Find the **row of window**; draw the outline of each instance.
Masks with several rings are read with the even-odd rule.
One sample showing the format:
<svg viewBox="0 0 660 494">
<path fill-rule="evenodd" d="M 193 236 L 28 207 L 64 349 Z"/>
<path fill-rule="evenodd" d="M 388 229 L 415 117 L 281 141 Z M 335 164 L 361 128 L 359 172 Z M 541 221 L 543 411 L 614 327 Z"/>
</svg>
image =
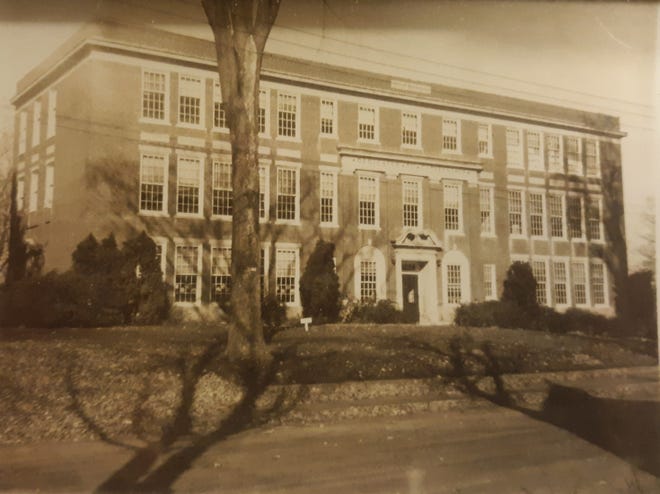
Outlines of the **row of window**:
<svg viewBox="0 0 660 494">
<path fill-rule="evenodd" d="M 53 204 L 54 184 L 54 168 L 52 164 L 48 164 L 43 170 L 36 166 L 31 169 L 29 173 L 29 186 L 28 211 L 33 212 L 37 211 L 39 207 L 39 193 L 40 185 L 43 181 L 43 191 L 42 204 L 44 209 L 51 209 Z M 25 208 L 25 193 L 26 189 L 25 182 L 25 176 L 21 173 L 17 175 L 17 187 L 16 191 L 17 205 L 18 210 L 21 211 Z"/>
<path fill-rule="evenodd" d="M 55 135 L 56 121 L 56 103 L 57 99 L 55 90 L 51 90 L 47 93 L 46 130 L 45 138 L 48 139 Z M 42 135 L 41 129 L 42 117 L 42 101 L 38 99 L 32 103 L 32 140 L 31 144 L 34 148 L 41 143 Z M 27 146 L 28 111 L 24 110 L 19 113 L 18 132 L 18 155 L 25 153 Z"/>
</svg>

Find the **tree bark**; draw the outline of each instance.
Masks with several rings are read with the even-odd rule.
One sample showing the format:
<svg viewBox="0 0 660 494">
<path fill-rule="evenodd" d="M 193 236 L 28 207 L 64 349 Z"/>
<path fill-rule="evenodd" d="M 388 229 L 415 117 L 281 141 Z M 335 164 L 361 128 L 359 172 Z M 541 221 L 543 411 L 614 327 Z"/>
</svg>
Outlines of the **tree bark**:
<svg viewBox="0 0 660 494">
<path fill-rule="evenodd" d="M 228 359 L 258 363 L 267 357 L 261 321 L 260 278 L 259 193 L 258 132 L 259 77 L 265 44 L 279 9 L 279 0 L 201 0 L 215 39 L 220 84 L 230 135 L 232 150 L 232 179 L 233 195 L 232 238 L 232 278 L 231 309 L 232 325 L 228 337 L 227 354 Z"/>
</svg>

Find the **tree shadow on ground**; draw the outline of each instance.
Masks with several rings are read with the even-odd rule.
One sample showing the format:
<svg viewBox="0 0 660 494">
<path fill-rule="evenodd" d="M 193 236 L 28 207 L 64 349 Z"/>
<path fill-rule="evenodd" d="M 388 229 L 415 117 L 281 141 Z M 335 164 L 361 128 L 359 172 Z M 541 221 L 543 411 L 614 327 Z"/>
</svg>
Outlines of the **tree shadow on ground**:
<svg viewBox="0 0 660 494">
<path fill-rule="evenodd" d="M 152 372 L 146 372 L 141 388 L 136 391 L 136 399 L 131 413 L 133 435 L 143 443 L 136 447 L 136 442 L 122 440 L 107 433 L 85 404 L 85 389 L 76 386 L 76 377 L 72 365 L 66 373 L 66 386 L 70 401 L 70 408 L 82 421 L 89 430 L 106 443 L 130 449 L 134 452 L 132 457 L 97 487 L 96 492 L 170 492 L 175 481 L 190 468 L 194 461 L 212 446 L 238 433 L 270 422 L 288 413 L 308 392 L 303 386 L 292 391 L 284 388 L 271 393 L 266 392 L 274 381 L 276 366 L 272 360 L 260 365 L 233 365 L 224 358 L 225 338 L 219 338 L 206 347 L 202 353 L 196 356 L 184 353 L 174 358 L 163 357 L 149 370 L 166 369 L 176 373 L 180 382 L 177 403 L 169 412 L 167 420 L 159 425 L 160 432 L 154 435 L 154 418 L 150 413 L 146 404 L 157 392 L 150 381 L 154 379 Z M 195 409 L 193 404 L 202 392 L 199 387 L 200 379 L 209 372 L 231 383 L 240 390 L 238 397 L 213 426 L 194 428 Z"/>
<path fill-rule="evenodd" d="M 481 352 L 465 352 L 458 338 L 451 342 L 451 360 L 457 385 L 470 396 L 485 399 L 497 405 L 520 412 L 536 420 L 542 421 L 563 429 L 615 455 L 634 466 L 660 478 L 660 402 L 650 401 L 603 398 L 592 395 L 582 389 L 548 382 L 549 387 L 540 411 L 521 405 L 516 393 L 507 389 L 503 379 L 502 364 L 494 354 L 490 345 L 485 342 L 481 347 Z M 481 382 L 482 376 L 471 376 L 466 370 L 469 361 L 477 359 L 484 367 L 486 376 L 493 381 L 491 391 L 485 391 Z"/>
</svg>

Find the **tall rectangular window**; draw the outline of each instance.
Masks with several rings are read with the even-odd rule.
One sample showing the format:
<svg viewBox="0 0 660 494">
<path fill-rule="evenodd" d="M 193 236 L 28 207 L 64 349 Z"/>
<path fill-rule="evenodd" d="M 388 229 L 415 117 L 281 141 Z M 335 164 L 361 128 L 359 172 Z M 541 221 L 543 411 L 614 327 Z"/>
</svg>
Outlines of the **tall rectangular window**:
<svg viewBox="0 0 660 494">
<path fill-rule="evenodd" d="M 509 225 L 509 233 L 513 235 L 523 235 L 523 213 L 522 192 L 519 190 L 508 190 L 508 203 Z"/>
<path fill-rule="evenodd" d="M 323 99 L 321 100 L 320 115 L 320 133 L 323 135 L 336 135 L 336 104 L 334 100 Z"/>
<path fill-rule="evenodd" d="M 569 174 L 578 175 L 583 175 L 582 162 L 580 154 L 581 151 L 580 146 L 580 139 L 576 137 L 566 137 L 566 147 L 567 169 Z"/>
<path fill-rule="evenodd" d="M 378 182 L 376 177 L 370 176 L 360 176 L 358 184 L 359 208 L 359 226 L 378 226 L 378 216 L 377 212 L 378 202 Z"/>
<path fill-rule="evenodd" d="M 45 167 L 44 201 L 44 208 L 48 209 L 52 208 L 53 203 L 54 191 L 54 166 L 50 164 Z"/>
<path fill-rule="evenodd" d="M 461 186 L 457 184 L 444 184 L 443 191 L 444 212 L 445 226 L 445 231 L 461 231 L 462 229 Z"/>
<path fill-rule="evenodd" d="M 217 160 L 213 160 L 212 195 L 212 214 L 222 216 L 231 216 L 233 211 L 232 173 L 231 168 L 231 163 Z"/>
<path fill-rule="evenodd" d="M 212 298 L 214 302 L 223 303 L 228 300 L 231 293 L 231 247 L 213 247 L 211 254 L 211 280 Z"/>
<path fill-rule="evenodd" d="M 598 148 L 598 141 L 591 139 L 585 141 L 585 149 L 586 171 L 588 176 L 600 176 L 600 168 Z"/>
<path fill-rule="evenodd" d="M 296 294 L 298 290 L 296 286 L 297 275 L 298 249 L 290 249 L 278 248 L 276 252 L 276 264 L 275 268 L 276 274 L 276 296 L 282 302 L 288 304 L 292 304 L 296 302 Z"/>
<path fill-rule="evenodd" d="M 37 210 L 38 201 L 39 185 L 39 173 L 38 168 L 35 167 L 30 174 L 30 190 L 29 203 L 28 207 L 30 212 L 33 212 Z"/>
<path fill-rule="evenodd" d="M 47 138 L 53 137 L 55 135 L 56 123 L 56 110 L 57 94 L 55 90 L 50 90 L 48 94 L 48 102 L 47 125 Z"/>
<path fill-rule="evenodd" d="M 277 167 L 277 220 L 284 220 L 293 221 L 298 219 L 297 209 L 298 197 L 298 170 L 294 168 Z"/>
<path fill-rule="evenodd" d="M 545 261 L 539 260 L 532 260 L 532 271 L 535 279 L 537 283 L 536 290 L 536 296 L 537 302 L 541 305 L 548 305 L 547 292 L 547 265 Z"/>
<path fill-rule="evenodd" d="M 457 119 L 443 118 L 442 125 L 442 137 L 443 151 L 458 151 L 459 145 L 459 123 Z"/>
<path fill-rule="evenodd" d="M 358 139 L 365 141 L 377 141 L 376 129 L 377 117 L 375 107 L 366 105 L 360 104 L 358 108 Z"/>
<path fill-rule="evenodd" d="M 494 226 L 493 222 L 494 218 L 493 211 L 493 200 L 492 196 L 493 190 L 491 187 L 479 187 L 479 194 L 480 216 L 480 228 L 481 234 L 490 235 L 494 234 Z"/>
<path fill-rule="evenodd" d="M 520 129 L 512 128 L 506 128 L 507 166 L 522 168 L 523 165 L 522 160 L 521 133 Z"/>
<path fill-rule="evenodd" d="M 568 304 L 567 279 L 567 274 L 566 263 L 562 261 L 553 261 L 553 297 L 555 305 L 564 305 Z"/>
<path fill-rule="evenodd" d="M 376 300 L 376 295 L 377 281 L 376 264 L 375 260 L 360 260 L 360 300 L 364 301 L 369 300 Z"/>
<path fill-rule="evenodd" d="M 166 156 L 162 155 L 147 153 L 142 153 L 140 165 L 140 211 L 147 211 L 166 212 L 167 162 Z"/>
<path fill-rule="evenodd" d="M 576 305 L 583 305 L 587 304 L 586 279 L 586 273 L 585 264 L 582 262 L 573 262 L 571 265 L 573 299 Z"/>
<path fill-rule="evenodd" d="M 403 226 L 417 228 L 421 227 L 421 201 L 420 182 L 415 180 L 410 180 L 404 179 L 402 184 L 403 204 Z"/>
<path fill-rule="evenodd" d="M 179 122 L 185 124 L 196 125 L 200 125 L 202 121 L 201 113 L 202 105 L 203 86 L 201 78 L 195 76 L 185 75 L 180 75 L 179 80 Z"/>
<path fill-rule="evenodd" d="M 199 301 L 199 274 L 201 270 L 199 246 L 195 245 L 177 245 L 175 252 L 175 274 L 174 278 L 175 284 L 175 302 L 193 303 Z"/>
<path fill-rule="evenodd" d="M 543 165 L 541 149 L 541 142 L 540 133 L 533 131 L 527 131 L 527 155 L 528 165 L 529 169 L 538 170 L 543 170 L 544 166 Z"/>
<path fill-rule="evenodd" d="M 297 138 L 297 123 L 298 101 L 296 96 L 280 92 L 278 95 L 278 136 L 288 137 Z"/>
<path fill-rule="evenodd" d="M 269 169 L 263 165 L 259 165 L 259 216 L 260 220 L 266 220 L 269 212 Z"/>
<path fill-rule="evenodd" d="M 553 238 L 562 238 L 565 236 L 564 229 L 564 213 L 563 198 L 561 195 L 553 194 L 548 194 L 548 204 L 550 219 L 550 233 Z"/>
<path fill-rule="evenodd" d="M 568 232 L 570 238 L 583 238 L 582 223 L 582 203 L 580 197 L 570 196 L 567 199 Z"/>
<path fill-rule="evenodd" d="M 550 172 L 561 173 L 563 172 L 563 162 L 561 150 L 561 141 L 559 135 L 545 135 L 545 152 L 548 165 L 548 169 Z"/>
<path fill-rule="evenodd" d="M 492 156 L 491 143 L 491 137 L 490 126 L 487 124 L 478 124 L 478 150 L 479 156 Z"/>
<path fill-rule="evenodd" d="M 411 112 L 402 112 L 402 144 L 408 146 L 418 146 L 419 120 L 419 115 Z"/>
<path fill-rule="evenodd" d="M 41 103 L 35 100 L 33 108 L 33 119 L 32 142 L 32 146 L 34 147 L 39 145 L 41 136 Z"/>
<path fill-rule="evenodd" d="M 604 264 L 600 261 L 593 261 L 590 263 L 591 285 L 591 295 L 593 304 L 598 305 L 602 305 L 606 303 L 605 292 L 605 283 Z"/>
<path fill-rule="evenodd" d="M 484 300 L 493 300 L 497 299 L 496 282 L 496 268 L 495 264 L 484 264 L 483 267 L 484 291 Z"/>
<path fill-rule="evenodd" d="M 17 193 L 16 191 L 17 209 L 18 211 L 22 211 L 24 209 L 25 195 L 25 180 L 23 174 L 17 176 Z"/>
<path fill-rule="evenodd" d="M 201 197 L 202 168 L 200 158 L 180 157 L 178 159 L 177 188 L 177 213 L 186 214 L 192 214 L 196 215 L 201 214 Z"/>
<path fill-rule="evenodd" d="M 321 171 L 320 176 L 320 222 L 323 224 L 337 224 L 337 173 L 325 171 Z"/>
<path fill-rule="evenodd" d="M 535 193 L 529 192 L 529 199 L 530 223 L 530 232 L 532 236 L 544 236 L 544 215 L 545 217 L 544 208 L 543 193 Z"/>
<path fill-rule="evenodd" d="M 27 131 L 27 111 L 22 111 L 19 115 L 19 120 L 18 143 L 18 153 L 22 154 L 26 151 Z"/>
<path fill-rule="evenodd" d="M 462 300 L 461 266 L 459 265 L 447 264 L 447 304 L 460 304 Z"/>
<path fill-rule="evenodd" d="M 592 199 L 587 209 L 587 226 L 590 240 L 598 241 L 602 241 L 601 225 L 602 227 L 601 216 L 601 212 L 600 208 L 601 204 L 601 200 L 598 198 Z"/>
<path fill-rule="evenodd" d="M 260 134 L 267 134 L 268 120 L 269 102 L 268 93 L 266 89 L 259 89 L 259 99 L 258 122 L 258 128 Z"/>
<path fill-rule="evenodd" d="M 165 73 L 148 71 L 144 71 L 142 75 L 142 117 L 146 119 L 164 121 L 166 120 L 167 96 L 167 77 Z"/>
<path fill-rule="evenodd" d="M 222 96 L 221 89 L 219 82 L 214 81 L 213 103 L 214 107 L 213 126 L 216 128 L 227 128 L 227 122 L 226 118 L 225 105 L 222 100 Z"/>
</svg>

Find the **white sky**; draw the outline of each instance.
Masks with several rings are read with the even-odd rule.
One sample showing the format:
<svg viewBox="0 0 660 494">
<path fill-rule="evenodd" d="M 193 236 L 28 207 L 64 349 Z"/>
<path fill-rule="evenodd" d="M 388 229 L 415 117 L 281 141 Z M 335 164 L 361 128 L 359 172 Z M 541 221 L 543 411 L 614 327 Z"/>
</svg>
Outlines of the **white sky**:
<svg viewBox="0 0 660 494">
<path fill-rule="evenodd" d="M 627 235 L 631 268 L 638 266 L 644 226 L 640 219 L 647 207 L 646 199 L 658 189 L 655 170 L 658 143 L 655 116 L 656 99 L 660 99 L 655 82 L 658 65 L 657 53 L 658 5 L 621 3 L 489 2 L 462 2 L 371 0 L 284 0 L 266 50 L 330 63 L 535 100 L 619 116 L 628 136 L 622 140 Z M 9 101 L 15 90 L 16 81 L 94 15 L 110 16 L 132 23 L 148 22 L 180 33 L 212 38 L 199 2 L 192 0 L 60 0 L 50 2 L 45 10 L 9 0 L 0 0 L 0 20 L 0 40 L 0 130 L 11 124 L 12 109 Z"/>
</svg>

